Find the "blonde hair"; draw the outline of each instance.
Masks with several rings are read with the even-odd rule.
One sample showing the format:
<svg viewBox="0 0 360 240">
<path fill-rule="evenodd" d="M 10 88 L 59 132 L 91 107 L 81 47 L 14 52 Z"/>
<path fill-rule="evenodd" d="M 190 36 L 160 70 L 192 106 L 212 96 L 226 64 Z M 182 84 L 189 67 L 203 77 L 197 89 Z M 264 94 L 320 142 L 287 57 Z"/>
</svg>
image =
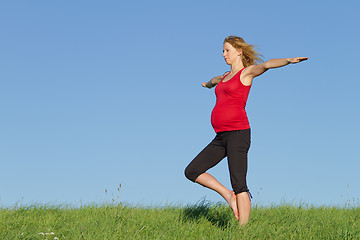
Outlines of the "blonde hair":
<svg viewBox="0 0 360 240">
<path fill-rule="evenodd" d="M 224 43 L 228 43 L 238 50 L 242 49 L 242 60 L 244 67 L 248 67 L 248 66 L 257 64 L 263 62 L 261 58 L 262 55 L 261 55 L 254 50 L 254 46 L 246 43 L 243 38 L 235 36 L 229 36 L 225 38 Z"/>
</svg>

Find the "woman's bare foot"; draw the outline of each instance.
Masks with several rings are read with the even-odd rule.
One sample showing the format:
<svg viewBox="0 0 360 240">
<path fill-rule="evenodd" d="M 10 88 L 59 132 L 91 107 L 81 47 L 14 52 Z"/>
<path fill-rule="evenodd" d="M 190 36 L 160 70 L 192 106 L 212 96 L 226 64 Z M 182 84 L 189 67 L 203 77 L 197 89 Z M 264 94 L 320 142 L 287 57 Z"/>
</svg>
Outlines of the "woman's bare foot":
<svg viewBox="0 0 360 240">
<path fill-rule="evenodd" d="M 233 211 L 234 214 L 237 220 L 239 220 L 239 213 L 237 201 L 237 197 L 234 192 L 226 188 L 211 175 L 206 172 L 197 177 L 195 181 L 203 186 L 211 189 L 215 191 L 221 195 L 227 202 Z"/>
<path fill-rule="evenodd" d="M 229 193 L 225 199 L 228 203 L 231 208 L 232 209 L 236 219 L 239 220 L 239 214 L 237 205 L 237 201 L 235 193 L 233 191 L 229 191 Z"/>
</svg>

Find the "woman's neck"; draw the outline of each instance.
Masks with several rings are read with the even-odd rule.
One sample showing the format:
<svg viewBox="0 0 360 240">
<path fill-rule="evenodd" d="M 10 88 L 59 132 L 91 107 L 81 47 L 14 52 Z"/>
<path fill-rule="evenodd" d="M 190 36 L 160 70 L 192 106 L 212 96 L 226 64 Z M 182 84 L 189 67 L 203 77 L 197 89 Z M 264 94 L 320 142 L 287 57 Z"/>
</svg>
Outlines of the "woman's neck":
<svg viewBox="0 0 360 240">
<path fill-rule="evenodd" d="M 242 62 L 242 61 L 238 62 L 237 62 L 231 65 L 231 73 L 235 73 L 239 71 L 244 68 L 244 66 Z"/>
</svg>

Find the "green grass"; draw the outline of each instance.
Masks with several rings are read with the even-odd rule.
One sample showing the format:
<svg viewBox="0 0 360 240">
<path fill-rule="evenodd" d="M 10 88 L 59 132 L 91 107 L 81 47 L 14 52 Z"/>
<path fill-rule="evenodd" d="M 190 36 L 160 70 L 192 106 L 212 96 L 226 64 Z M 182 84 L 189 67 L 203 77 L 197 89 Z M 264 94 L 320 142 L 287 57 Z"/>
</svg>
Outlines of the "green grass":
<svg viewBox="0 0 360 240">
<path fill-rule="evenodd" d="M 253 207 L 249 224 L 245 227 L 239 230 L 237 223 L 230 208 L 223 204 L 212 204 L 204 200 L 194 205 L 182 206 L 152 207 L 133 207 L 125 204 L 99 205 L 92 205 L 75 208 L 66 206 L 40 205 L 0 209 L 0 240 L 21 239 L 86 239 L 90 240 L 117 239 L 335 239 L 360 239 L 360 207 L 344 208 L 324 207 L 295 206 L 284 204 L 279 206 L 259 207 Z"/>
</svg>

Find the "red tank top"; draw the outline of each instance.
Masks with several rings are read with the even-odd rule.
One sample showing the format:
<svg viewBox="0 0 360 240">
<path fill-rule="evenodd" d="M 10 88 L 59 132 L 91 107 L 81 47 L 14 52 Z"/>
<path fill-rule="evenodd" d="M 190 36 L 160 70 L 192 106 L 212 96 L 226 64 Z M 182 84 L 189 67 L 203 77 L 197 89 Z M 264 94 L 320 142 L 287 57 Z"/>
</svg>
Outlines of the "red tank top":
<svg viewBox="0 0 360 240">
<path fill-rule="evenodd" d="M 216 103 L 211 115 L 211 122 L 214 129 L 216 133 L 225 131 L 242 130 L 250 128 L 249 123 L 245 109 L 246 104 L 251 86 L 246 86 L 241 83 L 240 78 L 240 74 L 246 68 L 243 68 L 234 76 L 229 80 L 225 82 L 222 80 L 218 83 L 215 89 L 216 99 Z"/>
</svg>

